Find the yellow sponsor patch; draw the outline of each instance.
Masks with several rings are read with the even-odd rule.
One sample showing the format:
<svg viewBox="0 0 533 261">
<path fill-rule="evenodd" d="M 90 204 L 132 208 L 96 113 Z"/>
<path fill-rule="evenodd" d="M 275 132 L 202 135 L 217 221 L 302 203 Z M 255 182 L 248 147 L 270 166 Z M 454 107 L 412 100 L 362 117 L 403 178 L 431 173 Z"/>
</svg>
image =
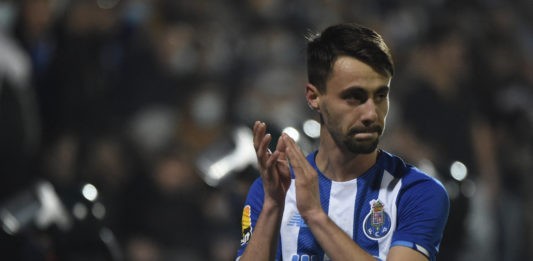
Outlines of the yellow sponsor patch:
<svg viewBox="0 0 533 261">
<path fill-rule="evenodd" d="M 250 239 L 252 233 L 251 218 L 251 209 L 250 205 L 246 205 L 243 210 L 242 219 L 242 232 L 241 245 L 243 245 L 247 243 Z"/>
</svg>

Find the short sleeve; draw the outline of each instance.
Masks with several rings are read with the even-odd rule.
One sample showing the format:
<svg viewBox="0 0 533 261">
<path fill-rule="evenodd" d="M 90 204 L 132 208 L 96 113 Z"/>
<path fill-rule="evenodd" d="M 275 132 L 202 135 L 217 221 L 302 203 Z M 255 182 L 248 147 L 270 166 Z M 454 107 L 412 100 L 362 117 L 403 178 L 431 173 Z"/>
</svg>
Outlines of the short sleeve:
<svg viewBox="0 0 533 261">
<path fill-rule="evenodd" d="M 264 199 L 264 193 L 262 181 L 259 177 L 254 182 L 250 187 L 246 200 L 244 204 L 241 222 L 241 237 L 240 246 L 237 251 L 237 257 L 240 257 L 243 253 L 250 239 L 262 208 Z"/>
<path fill-rule="evenodd" d="M 431 260 L 435 260 L 443 236 L 443 232 L 448 218 L 449 208 L 449 199 L 446 191 L 440 182 L 428 176 L 425 178 L 409 183 L 409 177 L 406 180 L 408 184 L 403 188 L 397 202 L 398 210 L 398 218 L 397 227 L 392 240 L 391 247 L 400 245 L 414 249 L 427 256 Z"/>
</svg>

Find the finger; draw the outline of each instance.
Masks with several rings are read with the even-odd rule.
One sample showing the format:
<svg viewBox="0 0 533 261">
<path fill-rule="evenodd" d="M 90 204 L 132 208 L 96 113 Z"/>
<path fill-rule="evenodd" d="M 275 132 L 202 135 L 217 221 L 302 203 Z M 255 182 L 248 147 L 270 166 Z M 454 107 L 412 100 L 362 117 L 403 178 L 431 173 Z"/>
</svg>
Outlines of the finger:
<svg viewBox="0 0 533 261">
<path fill-rule="evenodd" d="M 285 152 L 286 147 L 283 137 L 280 137 L 278 140 L 276 147 L 276 150 L 281 152 Z"/>
<path fill-rule="evenodd" d="M 286 154 L 281 152 L 280 152 L 276 162 L 276 169 L 283 180 L 290 180 L 290 176 L 289 163 L 287 159 L 286 158 Z"/>
<path fill-rule="evenodd" d="M 266 168 L 270 169 L 276 164 L 279 159 L 280 153 L 279 151 L 274 151 L 267 160 L 265 166 Z"/>
<path fill-rule="evenodd" d="M 285 151 L 290 162 L 293 167 L 296 163 L 297 165 L 295 166 L 300 166 L 300 165 L 303 161 L 307 162 L 305 155 L 303 153 L 300 148 L 293 139 L 289 136 L 283 133 L 282 137 L 284 146 L 285 146 Z"/>
<path fill-rule="evenodd" d="M 284 135 L 283 138 L 287 147 L 285 151 L 288 159 L 291 166 L 294 171 L 295 176 L 302 176 L 302 175 L 306 176 L 311 175 L 313 177 L 314 169 L 309 163 L 300 148 L 293 139 L 286 135 Z"/>
<path fill-rule="evenodd" d="M 258 137 L 258 133 L 259 121 L 255 121 L 253 128 L 253 144 L 256 151 L 257 151 L 257 149 L 259 145 Z"/>
<path fill-rule="evenodd" d="M 279 169 L 277 165 L 278 157 L 279 159 L 280 152 L 276 151 L 274 151 L 270 157 L 266 160 L 265 167 L 267 170 L 264 177 L 263 178 L 278 184 L 279 179 L 278 174 L 279 176 Z"/>
<path fill-rule="evenodd" d="M 271 152 L 269 151 L 268 147 L 270 143 L 272 138 L 270 134 L 267 134 L 263 136 L 263 137 L 256 152 L 258 159 L 259 163 L 264 167 L 266 163 L 266 160 L 271 156 Z"/>
<path fill-rule="evenodd" d="M 281 164 L 284 165 L 286 165 L 288 167 L 289 164 L 286 151 L 287 146 L 286 145 L 282 134 L 282 136 L 279 137 L 276 147 L 276 151 L 279 151 L 280 153 L 280 154 L 277 161 Z"/>
<path fill-rule="evenodd" d="M 289 167 L 289 162 L 286 160 L 280 158 L 280 156 L 278 156 L 278 158 L 276 162 L 278 166 L 283 167 Z"/>
<path fill-rule="evenodd" d="M 265 134 L 266 130 L 266 124 L 262 122 L 258 121 L 256 121 L 254 125 L 253 132 L 253 141 L 255 150 L 257 151 L 262 140 Z"/>
</svg>

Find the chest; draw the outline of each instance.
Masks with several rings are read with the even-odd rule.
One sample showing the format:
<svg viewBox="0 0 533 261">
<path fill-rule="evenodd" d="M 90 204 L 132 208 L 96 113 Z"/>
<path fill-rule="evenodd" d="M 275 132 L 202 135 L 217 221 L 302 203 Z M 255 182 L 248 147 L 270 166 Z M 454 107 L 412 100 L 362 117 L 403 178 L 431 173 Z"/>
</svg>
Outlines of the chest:
<svg viewBox="0 0 533 261">
<path fill-rule="evenodd" d="M 396 226 L 396 201 L 401 184 L 394 184 L 392 177 L 384 176 L 383 180 L 377 185 L 368 184 L 363 181 L 354 180 L 347 182 L 320 182 L 320 196 L 322 207 L 333 222 L 362 248 L 376 256 L 386 255 L 392 239 L 393 230 Z M 292 183 L 286 198 L 285 209 L 280 230 L 283 260 L 306 260 L 305 256 L 312 260 L 329 260 L 314 237 L 310 229 L 301 217 L 297 209 L 295 187 Z"/>
</svg>

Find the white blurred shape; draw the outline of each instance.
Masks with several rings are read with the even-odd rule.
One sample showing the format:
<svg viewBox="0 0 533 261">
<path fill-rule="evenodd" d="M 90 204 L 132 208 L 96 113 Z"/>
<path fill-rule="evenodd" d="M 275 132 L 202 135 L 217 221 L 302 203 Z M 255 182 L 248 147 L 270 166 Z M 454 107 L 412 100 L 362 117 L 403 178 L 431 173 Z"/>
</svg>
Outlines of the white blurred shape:
<svg viewBox="0 0 533 261">
<path fill-rule="evenodd" d="M 453 178 L 458 181 L 463 181 L 467 176 L 468 172 L 467 168 L 463 163 L 459 161 L 454 161 L 450 167 L 450 173 Z"/>
<path fill-rule="evenodd" d="M 438 178 L 438 174 L 434 165 L 433 162 L 428 159 L 421 159 L 418 163 L 418 168 L 430 176 L 436 178 Z"/>
<path fill-rule="evenodd" d="M 444 184 L 444 185 L 449 196 L 452 200 L 457 198 L 459 196 L 460 190 L 459 185 L 454 181 L 449 181 L 445 183 Z"/>
<path fill-rule="evenodd" d="M 82 189 L 82 195 L 88 200 L 92 202 L 93 201 L 95 201 L 98 196 L 98 191 L 94 185 L 90 184 L 85 184 Z"/>
<path fill-rule="evenodd" d="M 220 93 L 213 90 L 206 90 L 196 96 L 192 103 L 191 108 L 191 112 L 194 119 L 198 125 L 206 128 L 210 128 L 215 126 L 219 124 L 223 120 L 226 109 L 224 103 L 224 99 Z"/>
<path fill-rule="evenodd" d="M 253 135 L 251 130 L 247 127 L 239 127 L 234 130 L 233 137 L 235 144 L 235 149 L 216 161 L 212 162 L 205 158 L 200 158 L 198 164 L 201 169 L 201 173 L 204 180 L 209 186 L 217 186 L 221 181 L 223 179 L 233 172 L 241 171 L 251 164 L 257 164 L 256 154 L 252 145 L 253 143 Z"/>
<path fill-rule="evenodd" d="M 174 109 L 163 106 L 155 105 L 141 110 L 140 112 L 135 115 L 131 123 L 131 137 L 138 147 L 139 146 L 141 151 L 148 154 L 155 153 L 159 151 L 170 143 L 174 137 L 177 125 L 179 124 L 179 118 L 173 110 Z"/>
<path fill-rule="evenodd" d="M 474 196 L 476 194 L 477 186 L 473 180 L 469 179 L 465 179 L 461 184 L 461 192 L 465 197 L 470 198 Z"/>
<path fill-rule="evenodd" d="M 293 127 L 287 127 L 283 129 L 282 132 L 287 134 L 290 137 L 296 142 L 298 142 L 300 139 L 300 132 L 298 130 Z"/>
<path fill-rule="evenodd" d="M 306 120 L 303 125 L 303 130 L 306 135 L 311 138 L 318 138 L 320 135 L 320 123 L 315 120 L 311 119 L 307 120 Z"/>
<path fill-rule="evenodd" d="M 106 210 L 103 204 L 102 204 L 98 202 L 94 204 L 91 211 L 93 216 L 98 219 L 100 219 L 100 220 L 104 218 L 106 214 Z"/>
<path fill-rule="evenodd" d="M 86 206 L 79 202 L 77 202 L 73 207 L 72 211 L 74 218 L 75 216 L 78 220 L 82 220 L 85 219 L 88 213 L 88 211 Z"/>
<path fill-rule="evenodd" d="M 12 235 L 16 234 L 20 229 L 21 225 L 19 221 L 8 211 L 4 210 L 3 209 L 0 213 L 0 217 L 2 221 L 3 225 L 3 229 L 7 234 Z"/>
<path fill-rule="evenodd" d="M 60 229 L 66 230 L 70 228 L 72 224 L 70 219 L 65 208 L 60 199 L 56 193 L 51 183 L 46 181 L 42 181 L 36 185 L 36 192 L 41 205 L 35 221 L 37 225 L 42 228 L 48 227 L 52 223 L 56 223 Z"/>
</svg>

